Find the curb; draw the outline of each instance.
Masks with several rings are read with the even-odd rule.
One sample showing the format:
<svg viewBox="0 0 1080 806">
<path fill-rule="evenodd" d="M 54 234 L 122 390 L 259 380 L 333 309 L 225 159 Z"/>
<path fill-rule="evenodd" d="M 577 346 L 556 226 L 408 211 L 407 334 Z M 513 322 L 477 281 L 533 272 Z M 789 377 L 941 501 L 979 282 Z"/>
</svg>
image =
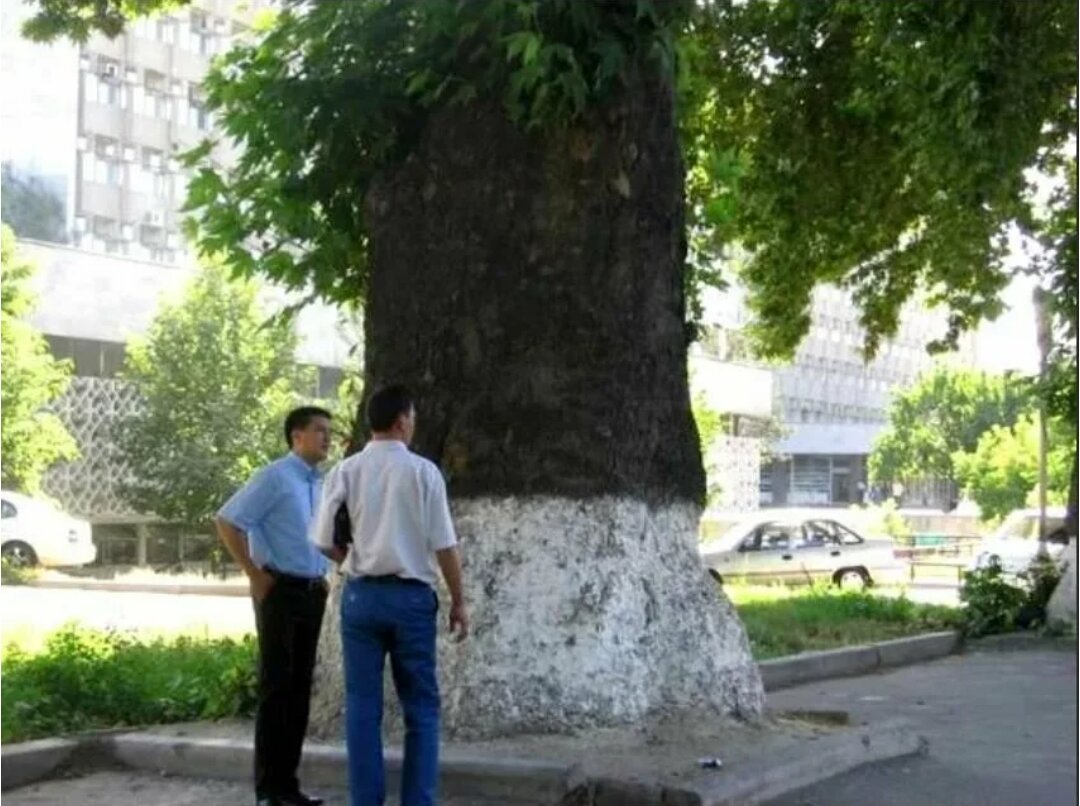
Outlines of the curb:
<svg viewBox="0 0 1080 806">
<path fill-rule="evenodd" d="M 0 777 L 4 791 L 25 785 L 47 776 L 58 767 L 68 761 L 80 746 L 80 740 L 54 738 L 0 746 Z"/>
<path fill-rule="evenodd" d="M 579 764 L 471 756 L 460 753 L 445 753 L 440 763 L 440 785 L 445 796 L 478 797 L 505 803 L 558 803 L 576 806 L 720 806 L 761 802 L 848 771 L 861 765 L 926 751 L 926 741 L 903 719 L 815 737 L 812 750 L 802 743 L 769 758 L 675 785 L 639 780 L 590 776 Z M 253 751 L 252 740 L 198 738 L 133 732 L 85 737 L 80 740 L 52 739 L 4 748 L 3 789 L 23 786 L 48 774 L 79 752 L 94 764 L 121 763 L 127 767 L 171 775 L 238 780 L 249 780 Z M 346 779 L 346 753 L 343 747 L 327 745 L 306 746 L 301 767 L 305 780 L 316 786 L 341 786 Z M 387 751 L 388 778 L 401 773 L 401 751 Z"/>
<path fill-rule="evenodd" d="M 916 732 L 909 721 L 898 719 L 831 736 L 824 736 L 817 740 L 814 754 L 790 752 L 787 757 L 768 759 L 698 790 L 701 806 L 731 806 L 766 801 L 847 772 L 863 765 L 928 752 L 928 740 Z"/>
<path fill-rule="evenodd" d="M 25 583 L 27 587 L 51 589 L 84 590 L 141 593 L 180 594 L 248 597 L 250 593 L 246 585 L 226 584 L 167 584 L 116 582 L 112 581 L 90 582 L 79 580 L 45 580 L 30 580 Z"/>
<path fill-rule="evenodd" d="M 811 652 L 761 662 L 759 666 L 765 690 L 771 691 L 825 679 L 865 674 L 876 670 L 910 664 L 944 657 L 959 651 L 962 645 L 961 633 L 954 631 L 927 634 L 867 645 L 817 652 Z"/>
<path fill-rule="evenodd" d="M 253 743 L 251 739 L 198 738 L 135 732 L 114 735 L 103 740 L 108 745 L 112 759 L 128 767 L 172 775 L 246 781 L 250 779 L 253 760 Z M 573 765 L 511 758 L 487 758 L 443 751 L 440 760 L 440 788 L 447 796 L 473 796 L 497 799 L 530 798 L 548 800 L 561 798 Z M 347 756 L 344 748 L 332 745 L 306 745 L 301 764 L 301 776 L 313 786 L 341 786 L 347 777 Z M 400 749 L 390 748 L 385 753 L 387 777 L 393 778 L 400 774 L 403 759 Z"/>
</svg>

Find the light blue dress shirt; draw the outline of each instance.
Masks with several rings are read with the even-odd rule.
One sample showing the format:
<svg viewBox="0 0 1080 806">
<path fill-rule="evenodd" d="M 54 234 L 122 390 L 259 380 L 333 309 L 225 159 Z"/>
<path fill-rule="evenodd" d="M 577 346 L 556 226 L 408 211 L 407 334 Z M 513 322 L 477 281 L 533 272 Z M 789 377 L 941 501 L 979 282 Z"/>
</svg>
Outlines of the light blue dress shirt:
<svg viewBox="0 0 1080 806">
<path fill-rule="evenodd" d="M 312 578 L 324 576 L 327 569 L 327 559 L 307 540 L 308 529 L 321 496 L 322 473 L 291 452 L 257 472 L 247 484 L 234 494 L 218 512 L 218 516 L 246 533 L 252 560 L 256 565 L 294 576 Z"/>
</svg>

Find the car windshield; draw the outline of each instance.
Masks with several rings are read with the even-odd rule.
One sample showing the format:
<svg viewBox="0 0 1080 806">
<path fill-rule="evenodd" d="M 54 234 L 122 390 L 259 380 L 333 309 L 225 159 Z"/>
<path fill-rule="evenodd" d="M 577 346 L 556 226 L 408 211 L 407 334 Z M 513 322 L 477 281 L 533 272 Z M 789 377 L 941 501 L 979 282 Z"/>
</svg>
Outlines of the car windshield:
<svg viewBox="0 0 1080 806">
<path fill-rule="evenodd" d="M 1004 539 L 1039 540 L 1039 515 L 1029 512 L 1013 511 L 1002 523 L 995 533 L 995 538 Z M 1064 527 L 1064 518 L 1048 514 L 1046 520 L 1046 531 L 1048 535 Z"/>
<path fill-rule="evenodd" d="M 759 525 L 760 521 L 741 521 L 730 526 L 718 536 L 707 541 L 702 545 L 702 549 L 733 549 Z"/>
</svg>

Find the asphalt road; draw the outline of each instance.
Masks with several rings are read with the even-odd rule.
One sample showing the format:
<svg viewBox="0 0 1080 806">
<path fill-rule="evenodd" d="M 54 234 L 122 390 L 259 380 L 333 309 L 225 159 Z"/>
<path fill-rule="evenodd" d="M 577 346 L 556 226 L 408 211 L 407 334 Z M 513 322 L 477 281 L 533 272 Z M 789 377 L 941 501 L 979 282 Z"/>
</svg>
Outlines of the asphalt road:
<svg viewBox="0 0 1080 806">
<path fill-rule="evenodd" d="M 1069 650 L 979 651 L 883 674 L 817 683 L 773 693 L 768 698 L 770 707 L 782 709 L 814 708 L 847 710 L 857 721 L 902 716 L 909 717 L 930 741 L 929 755 L 865 767 L 773 801 L 769 806 L 904 806 L 926 804 L 957 806 L 1066 806 L 1077 803 L 1077 653 Z"/>
<path fill-rule="evenodd" d="M 31 647 L 66 623 L 77 622 L 87 627 L 138 632 L 142 634 L 179 634 L 217 636 L 235 636 L 254 632 L 254 617 L 250 600 L 244 597 L 35 588 L 26 586 L 3 585 L 0 589 L 0 621 L 4 643 L 12 641 Z"/>
</svg>

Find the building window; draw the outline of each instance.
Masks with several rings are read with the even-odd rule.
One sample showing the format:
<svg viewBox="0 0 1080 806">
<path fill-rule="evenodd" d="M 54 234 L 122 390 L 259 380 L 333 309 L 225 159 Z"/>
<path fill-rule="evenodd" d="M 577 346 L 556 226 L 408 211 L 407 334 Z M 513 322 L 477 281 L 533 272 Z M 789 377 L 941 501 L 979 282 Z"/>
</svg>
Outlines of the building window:
<svg viewBox="0 0 1080 806">
<path fill-rule="evenodd" d="M 798 505 L 829 504 L 831 488 L 831 470 L 829 457 L 797 455 L 793 457 L 791 468 L 791 487 L 788 503 Z"/>
<path fill-rule="evenodd" d="M 123 183 L 123 166 L 120 158 L 118 142 L 107 138 L 98 137 L 95 141 L 93 152 L 84 152 L 80 155 L 82 162 L 82 179 L 88 181 L 117 186 Z"/>
<path fill-rule="evenodd" d="M 193 11 L 190 18 L 188 46 L 192 52 L 205 56 L 211 55 L 213 51 L 212 39 L 213 35 L 210 29 L 210 23 L 208 17 L 204 14 Z"/>
<path fill-rule="evenodd" d="M 123 366 L 125 355 L 125 344 L 97 340 L 46 335 L 46 340 L 53 356 L 59 360 L 71 360 L 75 367 L 75 374 L 81 377 L 115 377 Z"/>
<path fill-rule="evenodd" d="M 136 86 L 132 91 L 134 111 L 138 114 L 164 120 L 172 119 L 172 99 L 168 91 L 168 83 L 165 75 L 154 70 L 146 70 L 144 74 L 144 83 L 142 87 Z"/>
<path fill-rule="evenodd" d="M 173 19 L 166 17 L 162 17 L 155 21 L 154 26 L 154 33 L 156 41 L 171 45 L 175 42 L 175 23 Z"/>
<path fill-rule="evenodd" d="M 209 116 L 200 88 L 193 84 L 188 86 L 188 125 L 194 128 L 204 131 L 210 127 Z"/>
</svg>

